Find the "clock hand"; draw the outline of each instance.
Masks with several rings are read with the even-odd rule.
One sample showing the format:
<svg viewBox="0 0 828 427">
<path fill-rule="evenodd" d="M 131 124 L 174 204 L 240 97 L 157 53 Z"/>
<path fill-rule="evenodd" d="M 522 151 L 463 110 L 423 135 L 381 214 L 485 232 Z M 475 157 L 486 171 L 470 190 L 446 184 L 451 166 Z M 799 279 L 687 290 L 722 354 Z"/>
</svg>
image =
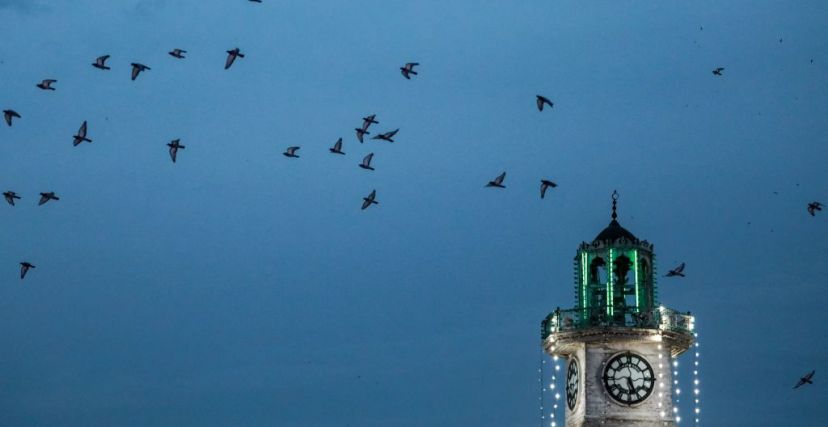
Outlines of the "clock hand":
<svg viewBox="0 0 828 427">
<path fill-rule="evenodd" d="M 632 377 L 626 377 L 627 382 L 630 388 L 630 392 L 633 392 L 635 389 L 633 382 L 631 378 Z"/>
</svg>

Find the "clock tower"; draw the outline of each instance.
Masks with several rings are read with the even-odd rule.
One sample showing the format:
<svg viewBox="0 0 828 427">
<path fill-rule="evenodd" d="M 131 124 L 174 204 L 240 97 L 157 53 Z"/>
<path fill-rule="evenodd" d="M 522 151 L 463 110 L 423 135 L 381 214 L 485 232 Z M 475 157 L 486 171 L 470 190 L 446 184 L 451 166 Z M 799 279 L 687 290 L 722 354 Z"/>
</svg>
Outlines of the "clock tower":
<svg viewBox="0 0 828 427">
<path fill-rule="evenodd" d="M 545 352 L 564 359 L 566 427 L 613 426 L 647 427 L 664 426 L 675 427 L 678 420 L 673 408 L 674 392 L 671 361 L 691 347 L 694 340 L 694 320 L 690 313 L 682 313 L 659 305 L 655 277 L 655 257 L 652 244 L 637 238 L 617 221 L 616 207 L 618 194 L 613 192 L 612 222 L 591 241 L 580 244 L 575 257 L 575 306 L 570 309 L 556 309 L 542 321 L 542 344 Z"/>
</svg>

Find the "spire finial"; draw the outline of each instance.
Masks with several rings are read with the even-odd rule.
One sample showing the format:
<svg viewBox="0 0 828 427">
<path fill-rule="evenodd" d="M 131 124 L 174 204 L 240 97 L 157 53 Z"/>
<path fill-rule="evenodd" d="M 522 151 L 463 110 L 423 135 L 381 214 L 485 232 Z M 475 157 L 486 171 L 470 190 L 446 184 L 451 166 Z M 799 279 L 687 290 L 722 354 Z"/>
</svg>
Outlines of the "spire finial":
<svg viewBox="0 0 828 427">
<path fill-rule="evenodd" d="M 616 220 L 617 216 L 616 210 L 617 206 L 617 201 L 619 197 L 617 190 L 613 190 L 615 191 L 612 194 L 612 198 L 613 202 L 612 207 L 612 213 L 611 217 L 613 221 Z"/>
</svg>

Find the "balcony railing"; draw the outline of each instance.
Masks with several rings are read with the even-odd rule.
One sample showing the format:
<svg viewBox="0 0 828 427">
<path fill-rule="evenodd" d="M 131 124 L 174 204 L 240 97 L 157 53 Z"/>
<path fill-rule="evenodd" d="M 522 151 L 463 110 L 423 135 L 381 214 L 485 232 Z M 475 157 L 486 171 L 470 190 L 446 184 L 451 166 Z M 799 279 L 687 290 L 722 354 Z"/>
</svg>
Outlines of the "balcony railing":
<svg viewBox="0 0 828 427">
<path fill-rule="evenodd" d="M 580 308 L 563 310 L 559 309 L 549 314 L 542 322 L 542 338 L 546 339 L 552 333 L 604 327 L 619 327 L 657 329 L 686 333 L 693 333 L 694 319 L 692 315 L 663 307 L 657 307 L 647 310 L 640 310 L 636 307 L 603 307 Z"/>
</svg>

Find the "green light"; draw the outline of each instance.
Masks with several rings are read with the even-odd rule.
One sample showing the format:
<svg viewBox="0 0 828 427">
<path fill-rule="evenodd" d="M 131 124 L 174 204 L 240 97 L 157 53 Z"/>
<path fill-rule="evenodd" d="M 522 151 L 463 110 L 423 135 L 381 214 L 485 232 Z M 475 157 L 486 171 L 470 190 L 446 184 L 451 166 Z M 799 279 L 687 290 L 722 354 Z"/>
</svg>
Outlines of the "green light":
<svg viewBox="0 0 828 427">
<path fill-rule="evenodd" d="M 634 270 L 635 290 L 635 296 L 637 311 L 641 312 L 641 303 L 639 299 L 639 270 L 637 256 L 637 249 L 632 251 L 633 259 Z"/>
<path fill-rule="evenodd" d="M 587 254 L 584 250 L 581 254 L 581 280 L 582 284 L 581 291 L 581 308 L 587 308 L 588 305 L 587 296 L 588 279 L 587 272 L 587 263 L 588 259 Z"/>
<path fill-rule="evenodd" d="M 613 289 L 612 282 L 613 268 L 614 250 L 609 248 L 609 261 L 608 265 L 607 286 L 607 314 L 611 316 L 613 313 Z"/>
</svg>

